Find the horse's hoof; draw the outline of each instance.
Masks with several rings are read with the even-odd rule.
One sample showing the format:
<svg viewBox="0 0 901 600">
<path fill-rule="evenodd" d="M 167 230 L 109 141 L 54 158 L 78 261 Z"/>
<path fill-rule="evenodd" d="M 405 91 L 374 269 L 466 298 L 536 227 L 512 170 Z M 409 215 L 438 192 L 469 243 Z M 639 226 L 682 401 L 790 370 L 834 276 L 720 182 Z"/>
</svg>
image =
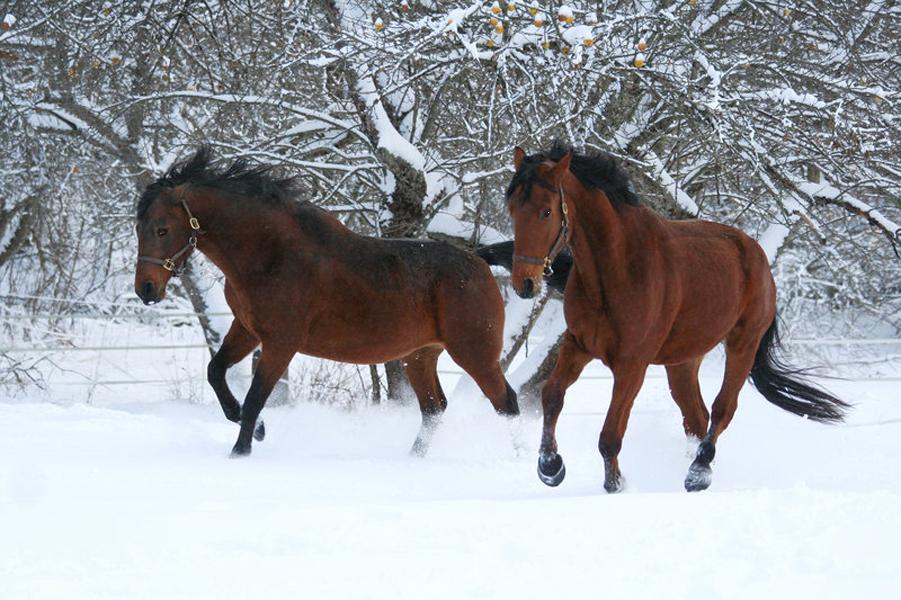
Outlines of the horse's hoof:
<svg viewBox="0 0 901 600">
<path fill-rule="evenodd" d="M 230 458 L 240 458 L 251 455 L 251 446 L 248 444 L 246 447 L 237 442 L 231 451 Z"/>
<path fill-rule="evenodd" d="M 262 441 L 265 439 L 266 431 L 264 423 L 262 420 L 259 420 L 256 426 L 255 430 L 253 434 L 253 438 L 257 441 Z"/>
<path fill-rule="evenodd" d="M 543 483 L 551 487 L 555 487 L 559 485 L 565 477 L 566 471 L 562 458 L 558 453 L 549 458 L 540 457 L 538 463 L 538 476 Z"/>
<path fill-rule="evenodd" d="M 427 453 L 429 448 L 428 443 L 424 442 L 421 438 L 417 438 L 412 446 L 410 450 L 410 455 L 416 457 L 421 458 L 425 457 Z"/>
<path fill-rule="evenodd" d="M 708 464 L 694 462 L 690 467 L 684 483 L 686 491 L 691 492 L 695 492 L 705 490 L 710 486 L 712 479 L 712 470 Z"/>
<path fill-rule="evenodd" d="M 624 486 L 624 480 L 621 476 L 615 479 L 605 479 L 604 486 L 605 491 L 610 494 L 618 493 L 623 490 Z"/>
</svg>

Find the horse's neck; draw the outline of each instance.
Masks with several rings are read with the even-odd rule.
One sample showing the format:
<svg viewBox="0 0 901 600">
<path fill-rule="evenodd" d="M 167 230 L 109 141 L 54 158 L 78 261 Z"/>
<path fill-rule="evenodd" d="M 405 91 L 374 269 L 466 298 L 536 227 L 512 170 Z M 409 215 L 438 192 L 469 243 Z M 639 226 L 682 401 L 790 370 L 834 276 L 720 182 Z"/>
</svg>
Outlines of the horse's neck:
<svg viewBox="0 0 901 600">
<path fill-rule="evenodd" d="M 211 193 L 197 192 L 189 200 L 191 209 L 197 218 L 204 233 L 198 239 L 198 249 L 223 272 L 227 279 L 235 282 L 242 276 L 253 272 L 259 265 L 267 263 L 267 256 L 274 251 L 279 239 L 275 222 L 276 216 L 273 211 L 251 205 L 241 206 L 238 201 L 230 198 L 216 197 Z"/>
<path fill-rule="evenodd" d="M 290 255 L 297 261 L 303 261 L 305 254 L 298 249 L 316 249 L 319 253 L 327 251 L 326 246 L 346 237 L 349 231 L 329 213 L 312 205 L 303 205 L 286 209 L 256 206 L 252 203 L 242 204 L 240 200 L 218 197 L 200 193 L 190 200 L 192 209 L 205 232 L 198 240 L 198 247 L 225 275 L 227 279 L 235 282 L 259 272 L 269 269 L 274 257 Z"/>
<path fill-rule="evenodd" d="M 629 276 L 628 265 L 628 233 L 626 229 L 627 222 L 602 193 L 587 189 L 586 193 L 573 196 L 572 201 L 575 207 L 570 245 L 573 255 L 573 269 L 577 271 L 586 295 L 593 299 L 600 306 L 604 305 L 609 291 L 625 285 Z M 630 206 L 622 210 L 631 210 Z"/>
</svg>

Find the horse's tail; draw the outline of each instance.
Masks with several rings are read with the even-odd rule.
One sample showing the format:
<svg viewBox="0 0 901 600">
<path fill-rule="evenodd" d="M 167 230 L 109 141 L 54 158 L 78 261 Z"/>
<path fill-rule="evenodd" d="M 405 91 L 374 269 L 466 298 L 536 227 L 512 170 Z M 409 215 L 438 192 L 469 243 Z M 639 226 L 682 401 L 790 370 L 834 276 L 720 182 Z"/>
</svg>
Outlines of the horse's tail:
<svg viewBox="0 0 901 600">
<path fill-rule="evenodd" d="M 474 252 L 491 266 L 501 266 L 512 271 L 514 245 L 512 240 L 478 247 Z M 572 255 L 567 252 L 561 252 L 554 261 L 552 265 L 552 273 L 544 278 L 550 288 L 562 293 L 565 289 L 569 274 L 572 268 Z"/>
<path fill-rule="evenodd" d="M 502 266 L 508 270 L 512 270 L 513 254 L 513 241 L 504 242 L 481 246 L 476 249 L 476 254 L 492 266 Z"/>
<path fill-rule="evenodd" d="M 758 391 L 771 403 L 787 411 L 818 422 L 831 423 L 841 422 L 850 405 L 822 389 L 808 382 L 804 376 L 805 370 L 793 369 L 782 362 L 776 353 L 780 343 L 776 317 L 761 340 L 750 375 L 751 380 Z"/>
</svg>

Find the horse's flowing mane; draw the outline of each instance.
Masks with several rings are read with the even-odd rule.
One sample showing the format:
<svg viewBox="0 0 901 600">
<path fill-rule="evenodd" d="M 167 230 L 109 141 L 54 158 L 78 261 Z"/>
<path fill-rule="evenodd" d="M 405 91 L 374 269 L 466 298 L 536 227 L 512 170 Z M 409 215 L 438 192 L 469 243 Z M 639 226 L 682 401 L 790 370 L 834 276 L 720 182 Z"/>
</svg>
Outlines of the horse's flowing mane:
<svg viewBox="0 0 901 600">
<path fill-rule="evenodd" d="M 579 181 L 588 188 L 602 190 L 617 210 L 624 205 L 638 206 L 640 202 L 627 175 L 619 166 L 616 160 L 608 154 L 598 151 L 590 151 L 582 153 L 573 151 L 570 170 Z M 558 161 L 573 149 L 557 140 L 549 151 L 535 154 L 525 157 L 520 167 L 514 175 L 507 189 L 507 197 L 510 197 L 516 188 L 524 186 L 523 200 L 530 196 L 532 183 L 542 180 L 537 171 L 538 165 L 545 161 Z"/>
<path fill-rule="evenodd" d="M 163 188 L 186 184 L 209 187 L 254 199 L 262 202 L 279 204 L 292 202 L 296 195 L 293 177 L 281 178 L 272 175 L 272 166 L 252 166 L 244 159 L 238 158 L 228 167 L 218 169 L 212 166 L 212 152 L 209 146 L 203 144 L 191 157 L 173 164 L 166 173 L 147 186 L 138 203 L 136 211 L 138 220 L 142 217 Z"/>
</svg>

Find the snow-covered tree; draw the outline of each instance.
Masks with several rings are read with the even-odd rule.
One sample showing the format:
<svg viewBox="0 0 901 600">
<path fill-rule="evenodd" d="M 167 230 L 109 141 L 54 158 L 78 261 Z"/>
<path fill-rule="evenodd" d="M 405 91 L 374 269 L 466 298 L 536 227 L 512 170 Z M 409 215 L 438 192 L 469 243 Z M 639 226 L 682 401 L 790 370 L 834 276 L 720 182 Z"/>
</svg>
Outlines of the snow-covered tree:
<svg viewBox="0 0 901 600">
<path fill-rule="evenodd" d="M 242 155 L 298 175 L 303 196 L 334 211 L 355 230 L 374 235 L 431 236 L 470 245 L 498 239 L 510 230 L 503 200 L 514 146 L 540 150 L 556 139 L 619 156 L 645 201 L 672 217 L 706 217 L 738 226 L 761 239 L 776 267 L 784 314 L 808 318 L 812 308 L 868 315 L 899 330 L 901 267 L 897 246 L 901 238 L 901 153 L 899 129 L 899 7 L 889 2 L 708 0 L 673 1 L 277 0 L 227 2 L 19 1 L 0 3 L 0 111 L 4 124 L 0 165 L 13 191 L 0 201 L 0 264 L 3 293 L 45 290 L 50 295 L 126 294 L 104 283 L 132 269 L 131 209 L 143 184 L 199 142 L 211 142 L 224 161 Z M 511 331 L 527 332 L 541 310 L 511 311 Z M 198 274 L 183 289 L 201 309 L 206 282 Z M 853 332 L 857 322 L 849 318 L 843 333 Z"/>
</svg>

